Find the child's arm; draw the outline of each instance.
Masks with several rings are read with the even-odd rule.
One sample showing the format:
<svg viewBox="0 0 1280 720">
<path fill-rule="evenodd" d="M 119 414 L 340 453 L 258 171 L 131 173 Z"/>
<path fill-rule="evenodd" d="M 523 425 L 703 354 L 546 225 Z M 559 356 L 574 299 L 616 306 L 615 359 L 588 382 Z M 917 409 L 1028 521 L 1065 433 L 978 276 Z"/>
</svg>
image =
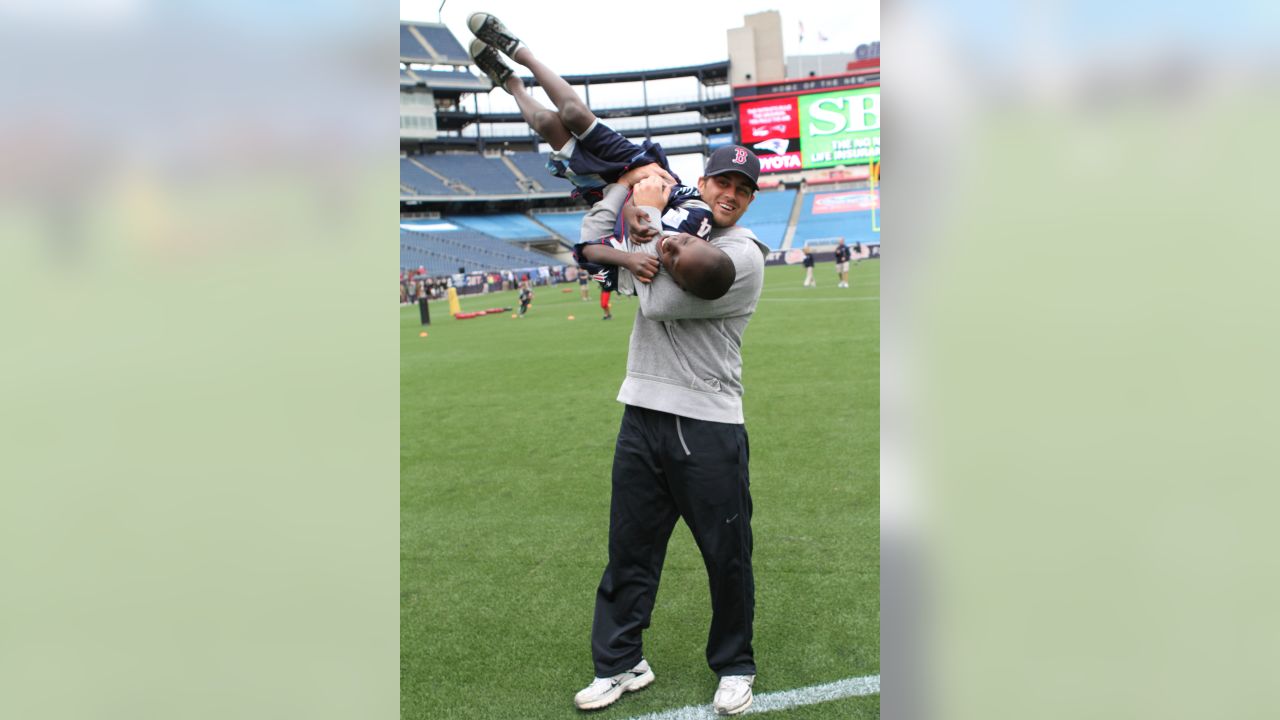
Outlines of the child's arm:
<svg viewBox="0 0 1280 720">
<path fill-rule="evenodd" d="M 614 224 L 620 210 L 627 197 L 629 190 L 627 186 L 620 184 L 606 186 L 602 199 L 594 204 L 583 219 L 580 232 L 580 242 L 589 242 L 610 236 L 613 232 Z"/>
<path fill-rule="evenodd" d="M 586 244 L 581 247 L 581 254 L 584 259 L 593 263 L 618 266 L 626 269 L 631 272 L 636 279 L 642 282 L 650 282 L 657 273 L 659 268 L 659 262 L 656 257 L 646 254 L 637 252 L 631 253 L 616 249 L 607 244 Z"/>
<path fill-rule="evenodd" d="M 581 241 L 575 247 L 575 254 L 581 256 L 581 260 L 593 263 L 618 266 L 631 272 L 634 277 L 642 282 L 649 282 L 657 273 L 660 265 L 655 257 L 645 253 L 627 253 L 599 240 L 613 235 L 614 223 L 630 191 L 627 185 L 621 182 L 606 187 L 603 198 L 589 210 L 581 226 Z M 647 170 L 652 172 L 652 167 L 646 166 L 631 171 L 623 177 L 629 181 L 640 181 Z"/>
</svg>

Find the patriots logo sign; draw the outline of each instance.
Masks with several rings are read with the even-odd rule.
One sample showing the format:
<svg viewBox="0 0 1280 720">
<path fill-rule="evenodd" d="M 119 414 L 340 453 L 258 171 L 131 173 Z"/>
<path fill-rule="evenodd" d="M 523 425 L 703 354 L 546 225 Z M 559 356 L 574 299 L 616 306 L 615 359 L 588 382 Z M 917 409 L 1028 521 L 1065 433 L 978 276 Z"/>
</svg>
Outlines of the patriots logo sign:
<svg viewBox="0 0 1280 720">
<path fill-rule="evenodd" d="M 789 145 L 788 140 L 780 138 L 775 138 L 755 144 L 753 147 L 758 150 L 767 150 L 773 153 L 781 155 L 786 153 Z"/>
</svg>

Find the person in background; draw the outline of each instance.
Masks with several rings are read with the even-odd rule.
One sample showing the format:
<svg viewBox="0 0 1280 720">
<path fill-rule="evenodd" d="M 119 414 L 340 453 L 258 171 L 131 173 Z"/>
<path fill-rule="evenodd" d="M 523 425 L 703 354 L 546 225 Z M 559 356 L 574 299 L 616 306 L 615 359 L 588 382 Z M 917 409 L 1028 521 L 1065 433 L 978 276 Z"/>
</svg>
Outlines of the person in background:
<svg viewBox="0 0 1280 720">
<path fill-rule="evenodd" d="M 803 264 L 806 269 L 804 283 L 804 287 L 816 287 L 816 281 L 814 275 L 814 269 L 815 261 L 810 248 L 806 245 L 803 249 L 804 257 Z"/>
<path fill-rule="evenodd" d="M 519 317 L 523 317 L 526 313 L 530 304 L 534 294 L 529 285 L 529 282 L 526 280 L 521 283 L 521 287 L 519 296 L 520 306 L 518 311 Z"/>
<path fill-rule="evenodd" d="M 836 269 L 838 276 L 838 288 L 848 288 L 848 280 L 849 262 L 851 253 L 850 248 L 846 245 L 843 237 L 839 239 L 835 254 Z"/>
</svg>

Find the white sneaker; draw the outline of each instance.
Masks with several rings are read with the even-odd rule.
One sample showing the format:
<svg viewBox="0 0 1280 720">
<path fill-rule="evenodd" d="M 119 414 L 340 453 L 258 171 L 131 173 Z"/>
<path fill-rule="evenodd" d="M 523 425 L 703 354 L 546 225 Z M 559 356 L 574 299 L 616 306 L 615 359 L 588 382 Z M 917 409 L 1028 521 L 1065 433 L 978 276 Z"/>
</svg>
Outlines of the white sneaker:
<svg viewBox="0 0 1280 720">
<path fill-rule="evenodd" d="M 742 713 L 749 708 L 753 701 L 752 686 L 756 675 L 730 675 L 722 677 L 714 697 L 713 704 L 716 713 L 722 715 L 734 715 Z"/>
<path fill-rule="evenodd" d="M 582 710 L 591 710 L 605 707 L 616 701 L 623 693 L 636 691 L 645 688 L 654 681 L 655 676 L 646 660 L 642 659 L 639 664 L 630 670 L 608 678 L 595 678 L 591 684 L 576 694 L 574 698 L 575 705 Z"/>
</svg>

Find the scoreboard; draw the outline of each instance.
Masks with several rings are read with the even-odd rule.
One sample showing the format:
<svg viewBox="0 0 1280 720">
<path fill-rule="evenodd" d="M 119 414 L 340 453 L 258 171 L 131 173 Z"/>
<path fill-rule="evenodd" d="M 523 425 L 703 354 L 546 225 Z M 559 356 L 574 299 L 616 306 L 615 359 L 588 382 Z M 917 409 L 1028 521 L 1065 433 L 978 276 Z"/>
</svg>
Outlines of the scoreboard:
<svg viewBox="0 0 1280 720">
<path fill-rule="evenodd" d="M 878 82 L 873 86 L 854 87 L 822 92 L 803 92 L 775 94 L 766 99 L 744 99 L 737 103 L 739 143 L 752 149 L 760 159 L 762 172 L 780 172 L 863 164 L 880 160 L 880 88 Z"/>
</svg>

